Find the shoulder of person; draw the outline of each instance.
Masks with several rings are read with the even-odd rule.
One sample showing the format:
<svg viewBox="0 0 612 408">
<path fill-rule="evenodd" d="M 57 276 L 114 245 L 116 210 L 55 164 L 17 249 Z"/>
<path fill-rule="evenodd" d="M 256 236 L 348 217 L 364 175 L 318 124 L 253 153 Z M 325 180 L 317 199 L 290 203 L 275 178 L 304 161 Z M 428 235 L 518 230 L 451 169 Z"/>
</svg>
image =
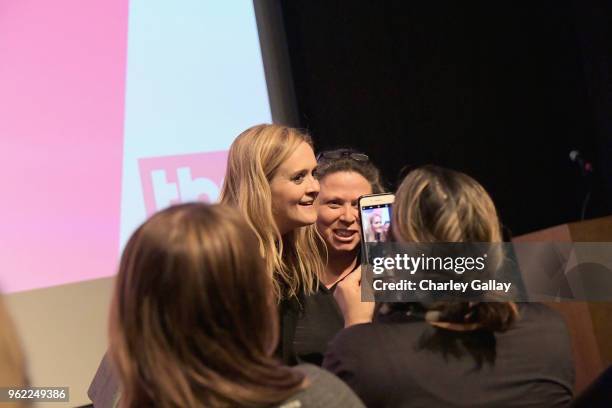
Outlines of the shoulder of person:
<svg viewBox="0 0 612 408">
<path fill-rule="evenodd" d="M 327 380 L 336 381 L 341 381 L 337 377 L 325 370 L 315 365 L 311 364 L 299 364 L 293 368 L 303 373 L 309 380 L 309 384 L 314 384 L 327 381 Z"/>
<path fill-rule="evenodd" d="M 119 398 L 119 379 L 113 367 L 109 355 L 105 353 L 87 393 L 96 408 L 111 408 L 116 406 Z"/>
<path fill-rule="evenodd" d="M 278 406 L 278 408 L 299 408 L 322 407 L 334 407 L 363 408 L 364 405 L 349 387 L 337 377 L 325 370 L 310 364 L 301 364 L 293 368 L 305 374 L 308 382 L 307 387 L 299 392 L 293 397 Z"/>
<path fill-rule="evenodd" d="M 559 312 L 544 304 L 540 303 L 518 303 L 519 318 L 518 323 L 534 323 L 540 326 L 544 325 L 548 328 L 554 328 L 562 330 L 567 330 L 567 326 L 564 318 Z"/>
<path fill-rule="evenodd" d="M 519 303 L 519 320 L 516 327 L 522 331 L 515 334 L 522 339 L 523 344 L 527 343 L 527 348 L 525 355 L 535 364 L 540 364 L 541 373 L 547 373 L 548 382 L 552 379 L 565 387 L 567 395 L 571 396 L 575 379 L 575 370 L 572 349 L 572 342 L 566 321 L 561 313 L 547 305 L 539 303 Z"/>
<path fill-rule="evenodd" d="M 519 318 L 516 324 L 513 337 L 521 339 L 521 343 L 528 343 L 532 351 L 539 350 L 538 356 L 545 359 L 555 360 L 559 364 L 570 364 L 572 357 L 572 343 L 567 323 L 562 315 L 557 311 L 546 305 L 538 303 L 524 303 L 519 305 Z M 554 347 L 549 346 L 554 343 Z"/>
<path fill-rule="evenodd" d="M 413 321 L 393 320 L 379 320 L 375 317 L 374 321 L 366 323 L 361 323 L 350 326 L 343 329 L 337 334 L 333 340 L 333 342 L 343 343 L 354 343 L 359 344 L 363 342 L 368 342 L 375 338 L 382 337 L 395 332 L 401 328 L 418 328 L 418 322 Z"/>
<path fill-rule="evenodd" d="M 362 364 L 377 356 L 380 352 L 381 348 L 381 344 L 387 336 L 386 330 L 393 329 L 384 327 L 388 325 L 377 323 L 361 323 L 342 329 L 329 343 L 324 358 L 322 366 L 326 369 L 339 376 L 347 383 L 346 373 L 360 371 Z"/>
</svg>

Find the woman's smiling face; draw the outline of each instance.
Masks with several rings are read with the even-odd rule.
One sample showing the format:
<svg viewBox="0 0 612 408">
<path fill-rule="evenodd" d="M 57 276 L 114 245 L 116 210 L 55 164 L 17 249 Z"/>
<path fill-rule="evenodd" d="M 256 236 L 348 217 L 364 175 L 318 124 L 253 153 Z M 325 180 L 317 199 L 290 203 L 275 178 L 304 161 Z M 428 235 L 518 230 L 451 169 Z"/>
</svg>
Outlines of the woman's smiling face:
<svg viewBox="0 0 612 408">
<path fill-rule="evenodd" d="M 382 218 L 379 214 L 375 214 L 371 216 L 370 220 L 371 228 L 374 233 L 383 233 L 383 227 Z"/>
<path fill-rule="evenodd" d="M 278 168 L 270 183 L 272 199 L 272 210 L 276 225 L 282 235 L 300 227 L 312 224 L 317 220 L 317 214 L 314 202 L 319 192 L 319 183 L 314 177 L 314 171 L 317 165 L 314 153 L 310 145 L 303 141 L 298 147 Z"/>
<path fill-rule="evenodd" d="M 320 192 L 317 202 L 317 227 L 330 252 L 355 251 L 360 241 L 360 226 L 357 202 L 360 196 L 372 193 L 372 188 L 368 181 L 359 173 L 351 171 L 340 171 L 325 176 L 320 181 Z"/>
</svg>

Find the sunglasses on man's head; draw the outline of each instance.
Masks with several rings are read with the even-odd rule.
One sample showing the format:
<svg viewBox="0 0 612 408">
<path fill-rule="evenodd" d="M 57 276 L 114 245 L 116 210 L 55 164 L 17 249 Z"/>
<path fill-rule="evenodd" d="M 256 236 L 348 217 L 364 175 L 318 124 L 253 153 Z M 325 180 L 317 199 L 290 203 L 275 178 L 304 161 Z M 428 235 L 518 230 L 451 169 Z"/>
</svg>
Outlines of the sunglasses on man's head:
<svg viewBox="0 0 612 408">
<path fill-rule="evenodd" d="M 334 160 L 347 157 L 356 161 L 363 162 L 369 161 L 369 157 L 366 154 L 348 151 L 334 151 L 330 152 L 323 152 L 318 154 L 316 158 L 317 161 L 326 160 Z"/>
</svg>

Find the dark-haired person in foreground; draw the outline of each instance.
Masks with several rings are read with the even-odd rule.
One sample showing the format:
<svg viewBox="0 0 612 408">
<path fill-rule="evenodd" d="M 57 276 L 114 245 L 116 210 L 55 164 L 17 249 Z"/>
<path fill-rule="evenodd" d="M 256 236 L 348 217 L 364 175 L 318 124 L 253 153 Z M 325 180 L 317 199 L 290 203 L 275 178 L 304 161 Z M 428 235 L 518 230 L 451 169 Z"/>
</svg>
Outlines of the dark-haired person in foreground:
<svg viewBox="0 0 612 408">
<path fill-rule="evenodd" d="M 362 407 L 361 402 L 344 383 L 318 367 L 307 365 L 290 368 L 279 363 L 273 355 L 278 339 L 278 325 L 273 284 L 257 247 L 258 243 L 256 236 L 236 210 L 226 206 L 199 204 L 183 204 L 157 213 L 137 230 L 126 245 L 121 261 L 112 304 L 110 322 L 110 354 L 122 385 L 119 407 L 143 407 Z"/>
<path fill-rule="evenodd" d="M 413 303 L 386 303 L 370 324 L 371 304 L 360 302 L 360 276 L 352 274 L 338 285 L 336 296 L 348 323 L 354 325 L 340 332 L 329 347 L 323 365 L 348 383 L 368 407 L 565 407 L 571 402 L 574 380 L 574 370 L 567 327 L 557 313 L 540 304 L 439 302 L 428 305 Z M 489 196 L 480 184 L 465 174 L 433 166 L 427 166 L 413 171 L 406 176 L 397 192 L 393 212 L 392 233 L 397 241 L 422 243 L 445 242 L 502 242 L 500 227 L 496 210 Z"/>
</svg>

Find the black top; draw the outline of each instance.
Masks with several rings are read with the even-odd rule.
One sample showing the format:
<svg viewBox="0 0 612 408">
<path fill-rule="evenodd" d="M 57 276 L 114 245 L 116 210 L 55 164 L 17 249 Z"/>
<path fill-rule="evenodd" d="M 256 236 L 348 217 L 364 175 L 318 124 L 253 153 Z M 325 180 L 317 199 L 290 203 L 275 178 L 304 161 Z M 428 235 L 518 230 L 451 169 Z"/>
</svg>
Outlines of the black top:
<svg viewBox="0 0 612 408">
<path fill-rule="evenodd" d="M 505 333 L 492 333 L 483 331 L 459 332 L 435 328 L 427 323 L 404 312 L 393 312 L 374 323 L 353 326 L 340 332 L 330 344 L 323 366 L 344 380 L 356 393 L 368 407 L 561 407 L 568 406 L 572 396 L 574 373 L 569 335 L 564 322 L 557 313 L 540 304 L 521 304 L 519 308 L 519 321 Z"/>
<path fill-rule="evenodd" d="M 279 343 L 278 353 L 285 364 L 292 365 L 300 363 L 308 363 L 320 366 L 323 360 L 323 356 L 331 339 L 343 328 L 344 322 L 342 314 L 333 296 L 335 285 L 328 289 L 321 284 L 317 292 L 308 296 L 302 295 L 298 298 L 294 298 L 281 302 L 279 310 L 281 331 L 281 339 Z"/>
</svg>

